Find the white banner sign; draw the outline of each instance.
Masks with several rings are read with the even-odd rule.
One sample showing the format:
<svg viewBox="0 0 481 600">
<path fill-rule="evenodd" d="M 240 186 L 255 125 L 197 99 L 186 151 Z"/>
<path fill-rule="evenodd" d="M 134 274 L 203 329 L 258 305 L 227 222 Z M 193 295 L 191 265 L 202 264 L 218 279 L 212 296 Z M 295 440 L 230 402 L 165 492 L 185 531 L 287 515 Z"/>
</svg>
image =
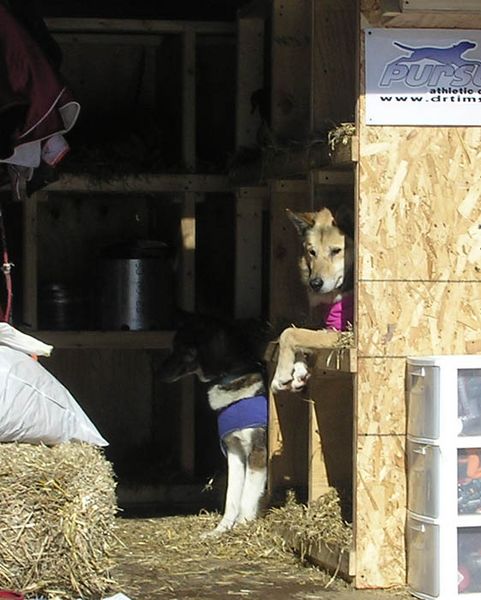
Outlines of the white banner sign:
<svg viewBox="0 0 481 600">
<path fill-rule="evenodd" d="M 374 125 L 464 125 L 481 125 L 481 30 L 391 29 L 368 29 L 365 35 L 366 95 L 366 123 Z"/>
</svg>

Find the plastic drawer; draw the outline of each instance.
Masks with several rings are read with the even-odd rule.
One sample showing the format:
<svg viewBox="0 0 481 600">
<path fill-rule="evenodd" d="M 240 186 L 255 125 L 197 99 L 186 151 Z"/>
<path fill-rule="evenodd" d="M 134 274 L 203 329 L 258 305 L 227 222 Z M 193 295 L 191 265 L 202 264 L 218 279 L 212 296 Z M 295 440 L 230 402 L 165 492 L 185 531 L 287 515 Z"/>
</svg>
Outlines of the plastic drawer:
<svg viewBox="0 0 481 600">
<path fill-rule="evenodd" d="M 439 529 L 439 525 L 426 522 L 421 519 L 415 518 L 411 515 L 408 515 L 406 532 L 407 550 L 407 574 L 408 584 L 412 592 L 437 597 L 440 593 L 440 586 L 439 582 L 440 572 L 439 557 L 440 559 Z"/>
<path fill-rule="evenodd" d="M 461 368 L 457 372 L 458 414 L 458 427 L 459 435 L 464 436 L 476 436 L 481 435 L 481 369 Z"/>
<path fill-rule="evenodd" d="M 458 529 L 458 591 L 460 594 L 469 593 L 481 593 L 481 527 L 475 527 L 473 528 L 462 528 Z"/>
<path fill-rule="evenodd" d="M 408 509 L 416 514 L 435 518 L 439 518 L 440 492 L 440 477 L 441 451 L 439 447 L 418 442 L 411 440 L 407 440 L 408 483 Z"/>
<path fill-rule="evenodd" d="M 432 440 L 437 440 L 440 435 L 440 408 L 439 404 L 440 380 L 440 368 L 435 366 L 408 365 L 408 431 L 408 435 L 414 437 Z"/>
</svg>

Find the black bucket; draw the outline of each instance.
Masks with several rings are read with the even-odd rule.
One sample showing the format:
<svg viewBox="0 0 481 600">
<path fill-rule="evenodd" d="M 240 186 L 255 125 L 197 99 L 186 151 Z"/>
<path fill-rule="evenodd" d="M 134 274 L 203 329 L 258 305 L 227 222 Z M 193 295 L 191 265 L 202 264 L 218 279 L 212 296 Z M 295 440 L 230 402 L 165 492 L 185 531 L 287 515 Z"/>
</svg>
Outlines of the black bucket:
<svg viewBox="0 0 481 600">
<path fill-rule="evenodd" d="M 147 241 L 138 241 L 134 243 L 111 247 L 104 252 L 99 264 L 100 329 L 105 330 L 158 330 L 171 328 L 174 309 L 174 283 L 168 248 L 163 242 Z"/>
<path fill-rule="evenodd" d="M 40 329 L 53 330 L 80 330 L 89 328 L 89 302 L 84 289 L 64 282 L 46 283 L 40 286 L 39 290 L 38 305 L 38 317 Z"/>
</svg>

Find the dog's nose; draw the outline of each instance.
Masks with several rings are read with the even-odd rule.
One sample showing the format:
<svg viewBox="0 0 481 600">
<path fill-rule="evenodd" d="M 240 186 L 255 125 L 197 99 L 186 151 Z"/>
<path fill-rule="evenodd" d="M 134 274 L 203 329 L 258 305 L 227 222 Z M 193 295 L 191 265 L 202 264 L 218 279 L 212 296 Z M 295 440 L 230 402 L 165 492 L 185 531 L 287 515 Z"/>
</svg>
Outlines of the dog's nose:
<svg viewBox="0 0 481 600">
<path fill-rule="evenodd" d="M 309 284 L 313 291 L 318 292 L 320 291 L 323 285 L 323 280 L 320 278 L 314 278 L 309 281 Z"/>
</svg>

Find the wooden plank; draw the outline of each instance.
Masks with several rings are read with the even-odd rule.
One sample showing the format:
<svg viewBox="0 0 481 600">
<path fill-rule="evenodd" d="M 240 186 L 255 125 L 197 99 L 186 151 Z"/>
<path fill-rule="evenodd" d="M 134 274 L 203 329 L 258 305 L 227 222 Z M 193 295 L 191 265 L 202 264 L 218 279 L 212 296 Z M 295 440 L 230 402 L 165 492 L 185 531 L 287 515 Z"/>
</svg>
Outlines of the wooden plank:
<svg viewBox="0 0 481 600">
<path fill-rule="evenodd" d="M 32 335 L 58 349 L 164 349 L 170 348 L 174 332 L 170 331 L 53 331 L 35 330 L 23 327 L 23 331 Z"/>
<path fill-rule="evenodd" d="M 356 511 L 355 538 L 356 542 L 355 553 L 355 588 L 386 588 L 405 585 L 405 533 L 404 529 L 406 509 L 405 436 L 371 435 L 357 436 L 356 449 Z"/>
<path fill-rule="evenodd" d="M 478 0 L 399 0 L 401 11 L 406 12 L 425 12 L 448 11 L 452 11 L 461 13 L 472 12 L 481 13 L 481 7 Z"/>
<path fill-rule="evenodd" d="M 293 0 L 289 3 L 282 0 L 273 0 L 272 5 L 271 83 L 272 89 L 271 127 L 274 133 L 281 138 L 298 140 L 306 138 L 310 130 L 310 45 L 310 0 Z"/>
<path fill-rule="evenodd" d="M 128 175 L 112 180 L 101 180 L 85 175 L 62 174 L 59 180 L 48 185 L 48 192 L 75 192 L 124 193 L 152 193 L 159 194 L 173 192 L 222 192 L 231 190 L 232 186 L 226 176 L 187 174 L 148 174 L 136 176 Z"/>
<path fill-rule="evenodd" d="M 467 352 L 467 343 L 481 338 L 481 282 L 365 281 L 358 284 L 358 325 L 357 329 L 358 349 L 358 356 L 382 356 L 401 357 L 409 355 L 452 354 L 463 354 Z"/>
<path fill-rule="evenodd" d="M 196 163 L 196 36 L 195 31 L 192 29 L 184 32 L 182 38 L 182 156 L 185 168 L 189 171 L 194 171 Z"/>
<path fill-rule="evenodd" d="M 307 478 L 308 460 L 309 403 L 301 394 L 293 394 L 282 392 L 275 395 L 269 392 L 269 411 L 268 444 L 269 461 L 268 476 L 268 491 L 271 501 L 275 504 L 283 500 L 287 491 L 291 489 L 296 491 L 300 500 L 306 501 L 308 482 Z"/>
<path fill-rule="evenodd" d="M 312 0 L 312 66 L 310 71 L 311 83 L 311 128 L 313 132 L 322 131 L 325 127 L 326 121 L 338 123 L 353 121 L 356 101 L 356 59 L 355 55 L 358 11 L 356 2 L 349 0 L 338 0 L 334 2 L 323 0 Z"/>
<path fill-rule="evenodd" d="M 263 228 L 263 210 L 266 200 L 266 188 L 241 188 L 237 191 L 236 202 L 236 224 L 235 237 L 236 241 L 235 264 L 235 286 L 234 313 L 237 318 L 260 317 L 262 310 L 262 288 L 263 266 L 262 246 Z"/>
<path fill-rule="evenodd" d="M 274 181 L 270 186 L 271 241 L 270 274 L 270 297 L 269 318 L 275 330 L 279 330 L 293 323 L 299 326 L 304 325 L 310 322 L 310 313 L 305 290 L 300 280 L 298 266 L 298 259 L 300 252 L 300 241 L 297 233 L 286 215 L 286 208 L 293 210 L 309 210 L 313 204 L 309 195 L 307 182 Z"/>
<path fill-rule="evenodd" d="M 350 513 L 351 505 L 353 474 L 353 379 L 350 375 L 324 373 L 313 369 L 308 385 L 307 393 L 310 400 L 310 427 L 308 431 L 309 441 L 308 498 L 310 502 L 318 499 L 331 488 L 335 488 L 338 492 L 344 507 L 344 514 Z"/>
<path fill-rule="evenodd" d="M 73 349 L 54 350 L 50 357 L 40 359 L 46 368 L 64 384 L 110 444 L 108 451 L 113 458 L 126 460 L 129 450 L 137 450 L 144 445 L 148 447 L 152 440 L 153 431 L 152 410 L 153 405 L 151 361 L 147 352 L 136 350 L 90 348 L 85 350 Z M 159 423 L 160 428 L 167 429 L 163 423 Z M 139 470 L 145 465 L 138 465 Z M 158 403 L 161 398 L 155 398 Z M 156 457 L 151 457 L 154 462 Z"/>
<path fill-rule="evenodd" d="M 36 329 L 38 325 L 38 311 L 37 307 L 38 287 L 38 243 L 37 210 L 38 202 L 47 199 L 47 192 L 38 192 L 29 197 L 26 197 L 23 203 L 23 268 L 22 272 L 23 282 L 23 311 L 22 322 L 29 327 Z"/>
<path fill-rule="evenodd" d="M 359 271 L 361 279 L 376 279 L 481 281 L 481 230 L 479 226 L 481 219 L 481 184 L 479 179 L 481 156 L 478 149 L 481 142 L 481 127 L 462 128 L 378 127 L 361 127 L 360 136 L 360 183 L 362 190 L 359 200 Z"/>
<path fill-rule="evenodd" d="M 73 32 L 58 32 L 60 33 L 53 33 L 54 40 L 61 45 L 70 44 L 75 44 L 80 46 L 87 45 L 126 46 L 140 46 L 148 48 L 157 48 L 161 46 L 163 42 L 163 36 L 158 34 L 118 33 L 108 33 L 107 35 L 103 32 L 95 33 Z"/>
<path fill-rule="evenodd" d="M 314 400 L 311 398 L 309 404 L 309 418 L 307 434 L 308 438 L 308 502 L 310 503 L 318 499 L 329 491 L 331 487 L 327 470 L 323 444 L 323 440 L 321 434 L 321 426 L 319 422 Z"/>
<path fill-rule="evenodd" d="M 327 168 L 322 168 L 320 169 L 316 169 L 312 172 L 314 185 L 332 186 L 338 187 L 342 186 L 347 187 L 354 187 L 354 171 L 350 169 L 348 170 L 338 170 Z"/>
<path fill-rule="evenodd" d="M 67 18 L 52 17 L 44 19 L 48 27 L 52 32 L 98 32 L 107 33 L 111 32 L 122 33 L 160 33 L 179 34 L 189 31 L 193 31 L 204 34 L 221 34 L 230 33 L 235 34 L 236 28 L 234 23 L 217 21 L 213 22 L 205 21 L 184 21 L 141 19 L 82 18 Z"/>
<path fill-rule="evenodd" d="M 294 530 L 285 527 L 277 531 L 289 547 L 295 552 L 304 556 L 310 562 L 350 582 L 355 574 L 355 563 L 352 551 L 341 549 L 332 544 L 327 545 L 324 543 L 315 541 L 308 543 L 306 548 L 306 541 L 298 536 Z"/>
<path fill-rule="evenodd" d="M 251 97 L 254 92 L 264 87 L 264 20 L 259 18 L 238 18 L 237 45 L 237 84 L 236 107 L 236 148 L 255 146 L 257 142 L 257 133 L 262 122 L 258 109 L 252 115 Z"/>
</svg>

